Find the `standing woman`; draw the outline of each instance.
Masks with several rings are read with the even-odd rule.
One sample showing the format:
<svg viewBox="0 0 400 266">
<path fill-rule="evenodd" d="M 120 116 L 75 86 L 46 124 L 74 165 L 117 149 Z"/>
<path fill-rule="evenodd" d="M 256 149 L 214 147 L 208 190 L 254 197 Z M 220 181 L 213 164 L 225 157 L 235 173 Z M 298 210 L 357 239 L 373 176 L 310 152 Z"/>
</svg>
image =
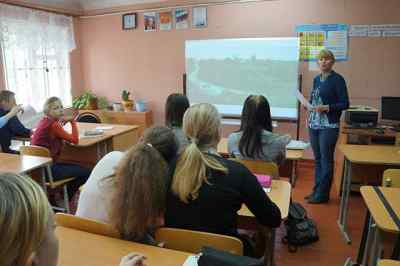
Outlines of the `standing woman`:
<svg viewBox="0 0 400 266">
<path fill-rule="evenodd" d="M 315 182 L 312 193 L 309 196 L 305 197 L 310 204 L 317 204 L 324 203 L 329 201 L 329 195 L 332 181 L 334 164 L 334 155 L 335 147 L 338 137 L 341 112 L 349 107 L 349 101 L 346 83 L 343 77 L 339 74 L 332 70 L 332 68 L 335 62 L 335 58 L 332 52 L 328 50 L 321 50 L 318 56 L 318 63 L 321 73 L 314 78 L 311 96 L 311 103 L 314 108 L 309 113 L 308 121 L 310 140 L 315 159 Z"/>
</svg>

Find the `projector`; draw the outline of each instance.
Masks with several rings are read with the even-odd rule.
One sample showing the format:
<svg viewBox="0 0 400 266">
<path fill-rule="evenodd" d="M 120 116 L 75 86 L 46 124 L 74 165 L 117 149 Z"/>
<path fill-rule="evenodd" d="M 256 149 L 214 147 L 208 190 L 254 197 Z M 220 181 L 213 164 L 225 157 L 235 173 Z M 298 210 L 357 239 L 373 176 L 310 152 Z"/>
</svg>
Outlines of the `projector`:
<svg viewBox="0 0 400 266">
<path fill-rule="evenodd" d="M 378 110 L 372 107 L 366 106 L 350 106 L 350 107 L 345 113 L 345 122 L 352 127 L 365 128 L 375 127 L 377 126 L 378 116 Z"/>
</svg>

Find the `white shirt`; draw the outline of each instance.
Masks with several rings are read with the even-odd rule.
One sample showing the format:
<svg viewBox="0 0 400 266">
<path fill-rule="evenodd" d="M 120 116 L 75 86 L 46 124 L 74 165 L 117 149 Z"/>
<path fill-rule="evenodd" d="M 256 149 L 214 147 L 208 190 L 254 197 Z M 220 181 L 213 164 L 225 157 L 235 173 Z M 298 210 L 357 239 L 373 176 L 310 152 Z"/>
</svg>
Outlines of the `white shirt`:
<svg viewBox="0 0 400 266">
<path fill-rule="evenodd" d="M 124 154 L 123 152 L 113 151 L 104 156 L 96 165 L 92 171 L 87 181 L 84 185 L 83 190 L 80 195 L 76 215 L 82 217 L 108 223 L 111 221 L 109 216 L 111 205 L 112 196 L 114 191 L 114 187 L 112 179 L 105 179 L 103 178 L 114 174 L 114 169 L 119 163 Z"/>
</svg>

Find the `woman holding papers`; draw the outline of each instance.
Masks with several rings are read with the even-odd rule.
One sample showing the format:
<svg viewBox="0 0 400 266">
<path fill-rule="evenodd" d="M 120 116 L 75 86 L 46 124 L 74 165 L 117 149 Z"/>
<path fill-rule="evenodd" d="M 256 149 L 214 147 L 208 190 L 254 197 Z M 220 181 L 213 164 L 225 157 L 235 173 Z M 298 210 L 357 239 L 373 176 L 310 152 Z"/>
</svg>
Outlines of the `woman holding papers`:
<svg viewBox="0 0 400 266">
<path fill-rule="evenodd" d="M 324 203 L 329 201 L 329 196 L 333 174 L 334 158 L 334 153 L 339 131 L 339 124 L 342 111 L 349 107 L 349 101 L 346 83 L 343 77 L 339 74 L 332 70 L 332 68 L 335 62 L 335 58 L 332 52 L 328 50 L 321 50 L 318 56 L 318 63 L 321 73 L 314 78 L 310 99 L 312 107 L 309 111 L 308 123 L 310 140 L 315 159 L 315 182 L 312 193 L 305 197 L 310 204 L 317 204 Z"/>
</svg>

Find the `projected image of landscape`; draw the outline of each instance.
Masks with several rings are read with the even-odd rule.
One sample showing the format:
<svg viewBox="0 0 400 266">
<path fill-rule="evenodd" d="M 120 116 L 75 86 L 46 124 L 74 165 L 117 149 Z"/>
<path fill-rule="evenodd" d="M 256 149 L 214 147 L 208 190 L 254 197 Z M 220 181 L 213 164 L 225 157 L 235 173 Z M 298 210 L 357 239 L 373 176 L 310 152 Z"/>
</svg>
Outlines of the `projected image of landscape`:
<svg viewBox="0 0 400 266">
<path fill-rule="evenodd" d="M 258 38 L 256 39 L 227 39 L 186 41 L 186 63 L 187 85 L 187 94 L 191 102 L 209 102 L 215 104 L 221 113 L 229 115 L 240 115 L 244 99 L 250 94 L 261 94 L 267 97 L 272 108 L 273 117 L 297 118 L 297 101 L 293 92 L 298 86 L 298 64 L 299 46 L 297 38 Z"/>
</svg>

